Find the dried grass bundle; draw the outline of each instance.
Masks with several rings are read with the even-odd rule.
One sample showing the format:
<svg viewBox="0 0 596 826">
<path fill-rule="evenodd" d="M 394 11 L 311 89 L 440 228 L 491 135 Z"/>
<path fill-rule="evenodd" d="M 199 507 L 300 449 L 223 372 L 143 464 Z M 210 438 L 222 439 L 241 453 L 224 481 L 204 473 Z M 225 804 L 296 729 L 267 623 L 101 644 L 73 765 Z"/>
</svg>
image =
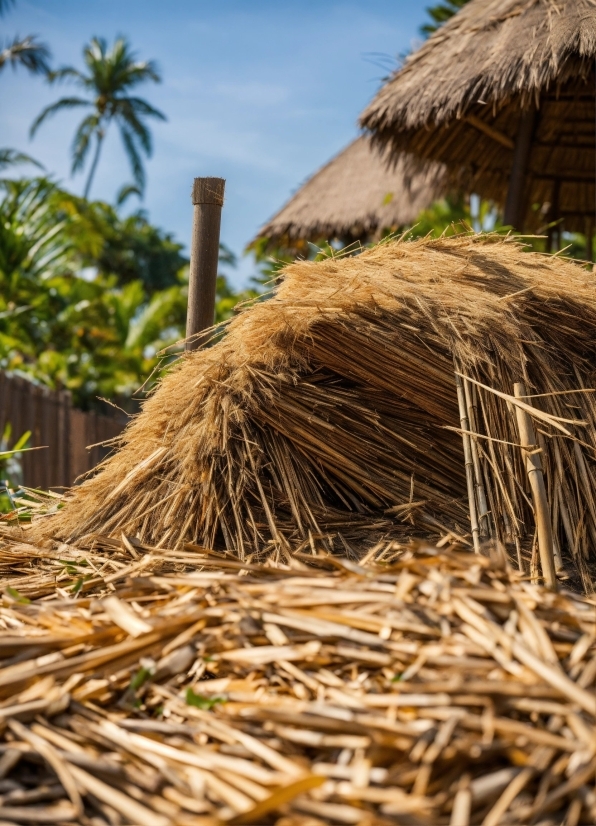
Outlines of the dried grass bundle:
<svg viewBox="0 0 596 826">
<path fill-rule="evenodd" d="M 527 252 L 512 238 L 467 236 L 385 243 L 355 256 L 291 264 L 273 297 L 246 310 L 232 321 L 224 339 L 211 348 L 185 357 L 169 374 L 125 432 L 120 450 L 104 464 L 99 474 L 72 491 L 65 510 L 38 525 L 37 532 L 79 542 L 96 533 L 133 536 L 159 547 L 179 547 L 186 542 L 230 550 L 243 559 L 252 554 L 287 559 L 291 552 L 319 541 L 328 549 L 355 556 L 381 536 L 419 529 L 469 536 L 470 521 L 461 432 L 470 440 L 479 538 L 494 539 L 530 553 L 536 527 L 514 412 L 513 384 L 524 380 L 537 429 L 558 554 L 572 556 L 589 585 L 586 563 L 596 544 L 595 451 L 596 404 L 592 393 L 596 335 L 595 276 L 574 262 Z M 455 372 L 461 374 L 465 411 L 459 410 Z"/>
<path fill-rule="evenodd" d="M 64 546 L 57 552 L 9 542 L 0 547 L 0 562 L 10 582 L 0 615 L 0 815 L 3 823 L 124 824 L 198 826 L 366 824 L 416 826 L 527 824 L 592 824 L 595 820 L 596 629 L 594 600 L 546 591 L 523 581 L 503 561 L 445 548 L 382 546 L 362 566 L 327 555 L 292 561 L 290 566 L 252 565 L 219 555 L 160 550 L 103 537 L 92 552 Z M 46 597 L 29 604 L 25 595 Z"/>
</svg>

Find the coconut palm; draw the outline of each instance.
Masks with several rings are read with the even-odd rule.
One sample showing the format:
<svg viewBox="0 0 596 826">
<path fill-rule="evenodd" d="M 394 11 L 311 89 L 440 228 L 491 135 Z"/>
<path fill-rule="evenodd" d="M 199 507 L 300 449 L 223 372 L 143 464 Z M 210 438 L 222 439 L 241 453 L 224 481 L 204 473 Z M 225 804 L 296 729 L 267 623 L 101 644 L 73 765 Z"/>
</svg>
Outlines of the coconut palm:
<svg viewBox="0 0 596 826">
<path fill-rule="evenodd" d="M 24 38 L 16 37 L 0 49 L 0 71 L 10 64 L 15 68 L 20 65 L 34 74 L 49 72 L 49 65 L 50 51 L 46 45 L 38 41 L 34 35 L 29 35 Z M 4 15 L 16 0 L 0 0 L 0 16 Z"/>
<path fill-rule="evenodd" d="M 49 78 L 51 82 L 69 79 L 89 94 L 89 98 L 75 97 L 64 97 L 44 109 L 33 123 L 31 130 L 32 137 L 41 124 L 50 116 L 62 110 L 81 107 L 92 109 L 79 125 L 72 146 L 72 174 L 82 170 L 94 142 L 95 148 L 84 191 L 84 198 L 88 197 L 108 128 L 112 121 L 116 121 L 130 163 L 135 181 L 141 193 L 144 189 L 145 175 L 141 155 L 150 156 L 152 149 L 151 134 L 144 121 L 151 116 L 165 121 L 165 115 L 144 100 L 130 95 L 130 91 L 139 84 L 147 81 L 160 82 L 161 78 L 154 61 L 138 61 L 125 37 L 118 37 L 110 50 L 104 38 L 93 38 L 83 51 L 86 73 L 69 66 L 50 73 Z"/>
</svg>

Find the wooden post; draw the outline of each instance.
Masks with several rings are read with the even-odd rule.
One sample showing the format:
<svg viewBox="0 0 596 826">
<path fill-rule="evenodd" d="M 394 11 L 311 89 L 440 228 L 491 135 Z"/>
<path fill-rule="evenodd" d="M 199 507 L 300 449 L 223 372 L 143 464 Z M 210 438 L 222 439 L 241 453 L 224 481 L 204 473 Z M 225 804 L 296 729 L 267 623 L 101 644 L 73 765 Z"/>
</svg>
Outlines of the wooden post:
<svg viewBox="0 0 596 826">
<path fill-rule="evenodd" d="M 221 178 L 206 177 L 194 179 L 192 194 L 193 214 L 186 335 L 186 350 L 195 350 L 201 346 L 202 340 L 197 334 L 211 327 L 214 322 L 217 271 L 218 267 L 221 214 L 224 197 L 225 180 Z"/>
<path fill-rule="evenodd" d="M 522 111 L 513 153 L 513 160 L 510 174 L 509 185 L 504 211 L 503 220 L 504 224 L 512 226 L 519 231 L 523 230 L 525 199 L 525 187 L 526 175 L 536 117 L 536 108 L 532 108 Z"/>
<path fill-rule="evenodd" d="M 540 560 L 545 585 L 552 590 L 557 590 L 557 583 L 555 571 L 553 538 L 551 521 L 539 450 L 531 417 L 526 411 L 516 406 L 515 409 L 521 443 L 532 494 Z M 526 389 L 523 382 L 514 383 L 514 395 L 528 403 L 526 396 Z"/>
</svg>

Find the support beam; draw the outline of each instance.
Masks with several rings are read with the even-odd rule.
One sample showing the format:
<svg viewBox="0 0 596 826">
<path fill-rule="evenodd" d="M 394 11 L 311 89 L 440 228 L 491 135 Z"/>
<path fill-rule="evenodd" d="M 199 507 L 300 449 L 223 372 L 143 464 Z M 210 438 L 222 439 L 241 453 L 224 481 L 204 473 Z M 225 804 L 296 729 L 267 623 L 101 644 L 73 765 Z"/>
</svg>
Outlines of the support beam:
<svg viewBox="0 0 596 826">
<path fill-rule="evenodd" d="M 197 334 L 213 326 L 214 320 L 217 272 L 218 268 L 221 213 L 224 198 L 225 180 L 221 178 L 206 177 L 194 179 L 192 194 L 193 213 L 186 334 L 186 350 L 196 350 L 202 345 L 202 338 Z"/>
<path fill-rule="evenodd" d="M 526 175 L 536 117 L 536 109 L 532 108 L 522 111 L 513 153 L 513 159 L 503 219 L 505 225 L 510 225 L 519 231 L 523 231 L 523 225 L 525 206 L 525 189 Z"/>
</svg>

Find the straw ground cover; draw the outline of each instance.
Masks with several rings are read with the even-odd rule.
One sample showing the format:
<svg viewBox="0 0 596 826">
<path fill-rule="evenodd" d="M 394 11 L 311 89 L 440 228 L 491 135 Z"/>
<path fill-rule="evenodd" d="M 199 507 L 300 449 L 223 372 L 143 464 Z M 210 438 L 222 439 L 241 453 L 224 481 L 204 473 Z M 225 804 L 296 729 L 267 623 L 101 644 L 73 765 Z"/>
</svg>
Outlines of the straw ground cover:
<svg viewBox="0 0 596 826">
<path fill-rule="evenodd" d="M 166 551 L 123 539 L 96 538 L 93 548 L 32 546 L 12 533 L 1 543 L 0 562 L 4 588 L 0 616 L 0 815 L 2 823 L 120 824 L 218 826 L 225 823 L 318 826 L 325 824 L 399 824 L 403 826 L 454 826 L 512 824 L 592 824 L 596 818 L 595 772 L 596 676 L 596 604 L 592 598 L 546 591 L 521 579 L 497 552 L 492 559 L 455 547 L 379 543 L 360 564 L 326 554 L 299 555 L 286 565 L 241 563 L 231 554 L 212 554 L 192 546 Z"/>
<path fill-rule="evenodd" d="M 477 542 L 497 539 L 528 568 L 535 534 L 533 509 L 514 408 L 526 403 L 534 419 L 545 478 L 559 567 L 578 568 L 585 588 L 590 589 L 589 563 L 596 541 L 596 508 L 594 470 L 596 407 L 593 393 L 596 331 L 595 275 L 571 261 L 525 252 L 514 238 L 466 236 L 385 243 L 354 256 L 290 264 L 273 297 L 244 311 L 232 321 L 222 342 L 186 357 L 166 377 L 125 432 L 120 448 L 95 477 L 73 490 L 62 512 L 38 523 L 34 535 L 84 543 L 95 534 L 134 536 L 146 544 L 180 548 L 185 541 L 230 551 L 242 559 L 270 557 L 281 560 L 316 543 L 354 559 L 383 536 L 450 532 L 470 542 L 470 506 L 477 512 Z M 474 473 L 467 480 L 461 433 L 469 441 Z M 524 381 L 529 399 L 513 399 L 514 383 Z M 465 411 L 460 415 L 456 382 L 461 380 Z"/>
</svg>

